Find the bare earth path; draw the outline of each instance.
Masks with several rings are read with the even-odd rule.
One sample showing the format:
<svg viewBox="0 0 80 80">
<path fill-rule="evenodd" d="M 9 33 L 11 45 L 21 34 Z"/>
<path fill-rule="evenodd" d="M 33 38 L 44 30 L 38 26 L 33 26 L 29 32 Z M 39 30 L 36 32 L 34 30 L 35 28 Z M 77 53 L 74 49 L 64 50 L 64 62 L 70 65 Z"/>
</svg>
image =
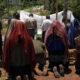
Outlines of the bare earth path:
<svg viewBox="0 0 80 80">
<path fill-rule="evenodd" d="M 80 76 L 75 73 L 75 67 L 73 66 L 68 67 L 70 68 L 70 73 L 69 74 L 65 74 L 65 76 L 64 77 L 56 78 L 54 77 L 54 73 L 50 72 L 48 72 L 49 75 L 45 77 L 46 76 L 36 76 L 34 77 L 38 80 L 80 80 Z"/>
<path fill-rule="evenodd" d="M 70 71 L 67 75 L 66 73 L 64 77 L 56 78 L 54 77 L 54 73 L 50 72 L 47 73 L 50 75 L 46 76 L 39 76 L 35 75 L 35 79 L 38 80 L 80 80 L 80 76 L 75 73 L 75 67 L 73 66 L 68 67 L 70 68 Z M 1 72 L 2 70 L 2 76 L 1 74 L 0 80 L 5 80 L 7 78 L 7 74 L 3 68 L 0 68 Z"/>
</svg>

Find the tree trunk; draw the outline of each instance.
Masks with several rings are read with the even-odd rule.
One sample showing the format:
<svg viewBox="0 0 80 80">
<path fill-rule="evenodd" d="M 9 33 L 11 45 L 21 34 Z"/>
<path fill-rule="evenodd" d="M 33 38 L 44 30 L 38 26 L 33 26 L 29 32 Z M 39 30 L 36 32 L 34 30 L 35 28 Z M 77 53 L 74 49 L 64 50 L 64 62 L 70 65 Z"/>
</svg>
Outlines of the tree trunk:
<svg viewBox="0 0 80 80">
<path fill-rule="evenodd" d="M 65 19 L 65 23 L 64 21 L 66 27 L 67 21 L 67 14 L 68 4 L 68 0 L 64 0 L 64 12 L 63 16 Z"/>
<path fill-rule="evenodd" d="M 46 3 L 45 5 L 46 1 L 47 0 L 44 0 L 44 9 L 46 9 Z"/>
<path fill-rule="evenodd" d="M 8 16 L 9 18 L 9 6 L 10 8 L 9 4 L 9 0 L 7 0 L 7 6 Z"/>
<path fill-rule="evenodd" d="M 52 14 L 56 12 L 56 6 L 55 8 L 56 2 L 56 0 L 49 0 L 50 5 L 49 3 L 50 7 L 50 9 Z"/>
<path fill-rule="evenodd" d="M 44 0 L 44 9 L 48 9 L 50 4 L 49 5 L 49 0 Z"/>
<path fill-rule="evenodd" d="M 51 7 L 51 13 L 54 13 L 54 3 L 55 5 L 54 0 L 53 0 L 50 2 L 51 4 L 50 3 Z"/>
</svg>

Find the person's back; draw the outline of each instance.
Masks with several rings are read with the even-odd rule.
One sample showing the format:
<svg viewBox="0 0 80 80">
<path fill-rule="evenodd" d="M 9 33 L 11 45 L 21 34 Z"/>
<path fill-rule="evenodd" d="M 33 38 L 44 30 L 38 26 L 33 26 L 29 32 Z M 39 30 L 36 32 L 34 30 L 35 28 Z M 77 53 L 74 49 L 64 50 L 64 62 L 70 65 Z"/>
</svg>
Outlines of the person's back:
<svg viewBox="0 0 80 80">
<path fill-rule="evenodd" d="M 44 41 L 45 33 L 51 25 L 52 23 L 51 19 L 50 21 L 50 16 L 46 16 L 46 20 L 43 21 L 42 26 L 42 39 L 44 43 Z"/>
<path fill-rule="evenodd" d="M 20 21 L 20 22 L 17 23 L 14 28 L 10 34 L 10 35 L 7 40 L 4 46 L 4 64 L 5 62 L 4 66 L 5 70 L 10 74 L 8 75 L 12 78 L 15 78 L 15 76 L 19 75 L 23 77 L 23 75 L 24 75 L 28 74 L 29 78 L 29 80 L 33 80 L 30 78 L 32 78 L 32 74 L 31 76 L 35 63 L 35 54 L 33 45 L 32 40 L 29 34 L 25 24 L 24 23 Z"/>
<path fill-rule="evenodd" d="M 33 39 L 34 37 L 37 32 L 37 21 L 33 18 L 33 14 L 31 14 L 30 13 L 29 18 L 28 17 L 25 21 L 25 23 L 30 34 Z"/>
<path fill-rule="evenodd" d="M 54 65 L 58 65 L 55 63 L 57 63 L 61 64 L 59 63 L 63 64 L 65 63 L 66 64 L 67 63 L 68 55 L 67 51 L 68 45 L 67 35 L 64 28 L 62 26 L 60 22 L 56 20 L 52 23 L 52 25 L 51 26 L 46 33 L 45 40 L 45 44 L 47 48 L 48 46 L 47 50 L 48 48 L 50 62 L 51 63 L 51 67 L 53 66 L 53 62 L 56 64 Z"/>
<path fill-rule="evenodd" d="M 43 27 L 42 25 L 43 31 L 47 31 L 50 26 L 52 22 L 51 20 L 47 19 L 43 21 Z"/>
<path fill-rule="evenodd" d="M 36 29 L 36 21 L 33 17 L 29 17 L 26 21 L 27 27 L 29 29 Z"/>
</svg>

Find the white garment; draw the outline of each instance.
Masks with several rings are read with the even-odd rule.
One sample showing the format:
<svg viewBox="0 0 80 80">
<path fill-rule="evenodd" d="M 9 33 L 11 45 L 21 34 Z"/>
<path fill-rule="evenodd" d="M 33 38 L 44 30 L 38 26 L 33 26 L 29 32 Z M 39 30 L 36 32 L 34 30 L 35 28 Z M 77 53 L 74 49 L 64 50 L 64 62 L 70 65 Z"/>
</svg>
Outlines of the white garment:
<svg viewBox="0 0 80 80">
<path fill-rule="evenodd" d="M 47 31 L 50 26 L 52 23 L 52 21 L 48 19 L 47 19 L 43 21 L 42 28 L 43 31 Z"/>
</svg>

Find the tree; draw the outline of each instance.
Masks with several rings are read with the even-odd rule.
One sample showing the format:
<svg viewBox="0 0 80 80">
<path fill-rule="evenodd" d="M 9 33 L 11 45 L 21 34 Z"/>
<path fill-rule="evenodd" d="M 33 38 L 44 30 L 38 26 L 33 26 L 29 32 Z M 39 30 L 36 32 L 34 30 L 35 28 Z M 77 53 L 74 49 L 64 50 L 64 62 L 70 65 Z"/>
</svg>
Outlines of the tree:
<svg viewBox="0 0 80 80">
<path fill-rule="evenodd" d="M 72 0 L 68 2 L 69 4 L 69 9 L 72 10 L 73 14 L 75 17 L 76 18 L 79 20 L 80 20 L 80 12 L 79 14 L 80 10 L 80 0 L 73 0 L 75 1 Z"/>
<path fill-rule="evenodd" d="M 53 1 L 50 0 L 51 5 L 50 4 L 51 9 L 51 13 L 54 13 L 56 10 L 55 4 L 55 0 L 51 0 Z"/>
<path fill-rule="evenodd" d="M 45 0 L 44 1 L 48 4 L 45 4 L 49 7 L 44 8 L 50 11 L 51 13 L 55 13 L 56 11 L 56 0 L 48 0 L 48 2 Z M 58 7 L 58 11 L 64 10 L 63 9 L 63 4 L 62 6 L 63 0 L 58 0 L 58 4 L 59 2 Z"/>
<path fill-rule="evenodd" d="M 5 8 L 5 4 L 3 0 L 0 0 L 0 17 L 2 17 L 4 13 Z"/>
<path fill-rule="evenodd" d="M 64 0 L 64 9 L 63 7 L 64 11 L 63 17 L 65 18 L 65 20 L 64 22 L 66 27 L 67 23 L 67 14 L 68 4 L 68 0 Z"/>
<path fill-rule="evenodd" d="M 49 0 L 44 0 L 44 9 L 49 9 L 49 5 L 47 4 L 51 4 L 49 2 Z"/>
<path fill-rule="evenodd" d="M 5 4 L 3 0 L 0 0 L 0 9 L 4 9 L 5 8 Z"/>
</svg>

